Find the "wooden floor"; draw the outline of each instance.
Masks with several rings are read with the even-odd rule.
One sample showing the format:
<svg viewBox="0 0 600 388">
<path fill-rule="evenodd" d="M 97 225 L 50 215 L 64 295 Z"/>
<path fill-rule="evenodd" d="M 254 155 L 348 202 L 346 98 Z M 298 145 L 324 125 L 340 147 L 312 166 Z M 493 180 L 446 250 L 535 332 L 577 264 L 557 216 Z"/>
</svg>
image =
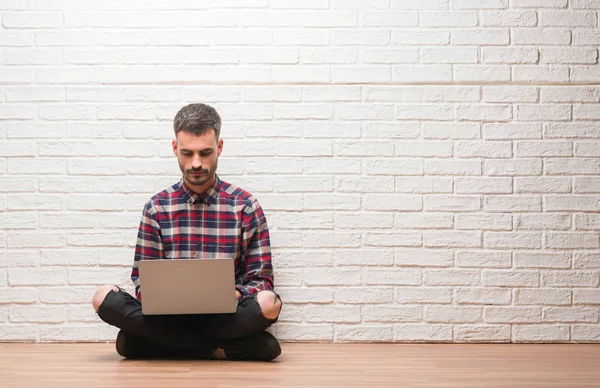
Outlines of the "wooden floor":
<svg viewBox="0 0 600 388">
<path fill-rule="evenodd" d="M 114 344 L 22 344 L 0 343 L 0 386 L 4 388 L 13 387 L 101 387 L 105 388 L 120 387 L 229 387 L 244 388 L 267 387 L 507 387 L 515 388 L 534 387 L 600 387 L 600 345 L 566 345 L 417 344 L 283 344 L 283 353 L 276 362 L 266 363 L 216 361 L 139 361 L 122 359 L 114 351 Z"/>
</svg>

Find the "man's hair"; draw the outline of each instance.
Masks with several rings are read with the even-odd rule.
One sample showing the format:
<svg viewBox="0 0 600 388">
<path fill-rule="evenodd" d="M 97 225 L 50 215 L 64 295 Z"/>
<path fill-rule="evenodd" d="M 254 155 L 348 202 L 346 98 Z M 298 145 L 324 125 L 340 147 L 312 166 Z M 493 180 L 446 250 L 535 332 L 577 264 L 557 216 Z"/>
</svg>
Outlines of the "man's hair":
<svg viewBox="0 0 600 388">
<path fill-rule="evenodd" d="M 198 135 L 203 135 L 207 130 L 214 129 L 216 138 L 219 139 L 221 127 L 221 120 L 219 115 L 215 109 L 208 105 L 200 103 L 196 103 L 187 105 L 180 109 L 176 115 L 173 123 L 175 135 L 182 131 Z"/>
</svg>

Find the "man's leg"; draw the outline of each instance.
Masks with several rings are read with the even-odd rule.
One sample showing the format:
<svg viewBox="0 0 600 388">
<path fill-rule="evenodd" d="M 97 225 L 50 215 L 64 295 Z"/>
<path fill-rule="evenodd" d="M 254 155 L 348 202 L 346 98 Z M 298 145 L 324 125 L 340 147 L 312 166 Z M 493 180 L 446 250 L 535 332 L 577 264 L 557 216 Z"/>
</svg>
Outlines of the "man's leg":
<svg viewBox="0 0 600 388">
<path fill-rule="evenodd" d="M 204 334 L 202 329 L 192 324 L 191 316 L 146 316 L 142 314 L 141 302 L 129 294 L 115 286 L 107 285 L 99 288 L 93 297 L 92 304 L 101 319 L 109 324 L 118 327 L 130 335 L 143 338 L 160 345 L 166 349 L 180 350 L 181 355 L 209 358 L 218 346 L 216 342 L 208 339 Z"/>
<path fill-rule="evenodd" d="M 271 291 L 263 291 L 244 298 L 239 302 L 237 311 L 233 314 L 219 314 L 206 317 L 204 325 L 210 337 L 218 341 L 220 347 L 214 352 L 214 357 L 220 359 L 236 359 L 255 358 L 263 360 L 271 360 L 279 356 L 281 349 L 276 339 L 264 330 L 277 321 L 282 305 L 280 296 Z"/>
</svg>

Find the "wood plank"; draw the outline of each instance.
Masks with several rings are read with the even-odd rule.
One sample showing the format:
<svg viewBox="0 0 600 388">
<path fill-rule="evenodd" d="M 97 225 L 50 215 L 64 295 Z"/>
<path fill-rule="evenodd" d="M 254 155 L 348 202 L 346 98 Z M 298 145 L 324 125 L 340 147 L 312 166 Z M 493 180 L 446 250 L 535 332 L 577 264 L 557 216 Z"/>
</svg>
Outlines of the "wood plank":
<svg viewBox="0 0 600 388">
<path fill-rule="evenodd" d="M 276 362 L 267 363 L 191 360 L 160 360 L 148 361 L 124 360 L 115 353 L 113 344 L 40 344 L 0 343 L 0 387 L 128 387 L 249 387 L 509 387 L 513 388 L 536 387 L 583 387 L 600 386 L 600 345 L 590 344 L 341 344 L 308 344 L 282 343 L 283 353 Z"/>
</svg>

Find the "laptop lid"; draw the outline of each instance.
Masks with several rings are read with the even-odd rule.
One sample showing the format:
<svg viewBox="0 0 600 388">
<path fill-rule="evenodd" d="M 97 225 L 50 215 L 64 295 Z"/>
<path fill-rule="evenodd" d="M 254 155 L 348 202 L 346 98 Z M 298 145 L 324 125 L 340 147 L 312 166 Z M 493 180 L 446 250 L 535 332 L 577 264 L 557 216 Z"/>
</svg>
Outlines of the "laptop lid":
<svg viewBox="0 0 600 388">
<path fill-rule="evenodd" d="M 138 263 L 140 284 L 142 295 L 142 312 L 146 315 L 231 313 L 236 312 L 237 302 L 235 291 L 235 283 L 234 260 L 229 258 L 209 259 L 142 260 Z"/>
</svg>

